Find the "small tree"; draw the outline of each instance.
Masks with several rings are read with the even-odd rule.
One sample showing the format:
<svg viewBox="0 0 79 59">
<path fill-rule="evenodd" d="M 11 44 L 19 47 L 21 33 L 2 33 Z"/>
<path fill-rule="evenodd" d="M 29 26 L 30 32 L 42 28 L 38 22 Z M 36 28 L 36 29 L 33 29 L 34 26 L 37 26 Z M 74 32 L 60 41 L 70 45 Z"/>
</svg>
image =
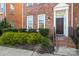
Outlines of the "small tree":
<svg viewBox="0 0 79 59">
<path fill-rule="evenodd" d="M 1 21 L 0 22 L 0 33 L 1 35 L 4 29 L 8 29 L 8 23 L 6 18 L 5 18 Z"/>
<path fill-rule="evenodd" d="M 1 25 L 3 28 L 4 29 L 8 28 L 8 23 L 6 18 L 4 18 L 1 23 Z"/>
</svg>

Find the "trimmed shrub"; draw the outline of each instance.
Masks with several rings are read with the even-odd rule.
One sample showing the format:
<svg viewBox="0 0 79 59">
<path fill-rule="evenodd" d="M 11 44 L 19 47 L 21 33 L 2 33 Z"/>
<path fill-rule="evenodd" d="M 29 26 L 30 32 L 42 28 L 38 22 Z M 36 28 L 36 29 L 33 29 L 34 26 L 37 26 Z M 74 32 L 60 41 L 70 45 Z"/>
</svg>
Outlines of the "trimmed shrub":
<svg viewBox="0 0 79 59">
<path fill-rule="evenodd" d="M 49 29 L 39 29 L 39 33 L 44 36 L 47 37 L 48 37 Z"/>
<path fill-rule="evenodd" d="M 0 36 L 1 36 L 3 32 L 1 28 L 0 31 Z"/>
<path fill-rule="evenodd" d="M 9 29 L 5 28 L 7 29 L 3 29 L 3 32 L 18 32 L 18 29 Z"/>
<path fill-rule="evenodd" d="M 8 29 L 6 28 L 2 31 L 5 32 L 24 32 L 33 33 L 37 33 L 38 32 L 42 35 L 46 37 L 48 37 L 49 29 L 28 29 L 28 31 L 25 30 L 27 29 Z M 38 30 L 38 31 L 37 32 L 37 30 Z"/>
<path fill-rule="evenodd" d="M 3 32 L 26 32 L 26 29 L 9 29 L 5 28 L 7 29 L 3 29 Z"/>
<path fill-rule="evenodd" d="M 76 44 L 76 48 L 78 48 L 79 50 L 79 27 L 77 27 L 76 30 L 76 36 L 75 40 Z"/>
<path fill-rule="evenodd" d="M 77 37 L 79 37 L 79 27 L 77 27 L 76 32 Z"/>
<path fill-rule="evenodd" d="M 0 41 L 1 43 L 0 44 L 5 45 L 5 44 L 8 45 L 15 45 L 20 44 L 18 45 L 29 44 L 37 44 L 41 43 L 41 42 L 43 38 L 43 36 L 41 34 L 37 33 L 30 33 L 16 32 L 4 32 L 2 36 L 0 37 Z"/>
<path fill-rule="evenodd" d="M 29 35 L 28 33 L 27 42 L 29 44 L 37 44 L 41 42 L 41 38 L 44 37 L 38 33 L 39 34 L 35 33 L 30 33 Z"/>
<path fill-rule="evenodd" d="M 26 29 L 19 29 L 19 32 L 26 32 Z"/>
<path fill-rule="evenodd" d="M 37 32 L 36 29 L 28 29 L 28 31 L 26 32 L 31 33 L 36 33 Z"/>
<path fill-rule="evenodd" d="M 11 42 L 10 42 L 13 38 L 13 34 L 9 32 L 8 33 L 4 33 L 0 38 L 0 40 L 2 43 L 0 44 L 11 44 Z"/>
<path fill-rule="evenodd" d="M 49 47 L 49 43 L 48 38 L 44 37 L 43 37 L 41 39 L 41 47 L 45 49 Z"/>
</svg>

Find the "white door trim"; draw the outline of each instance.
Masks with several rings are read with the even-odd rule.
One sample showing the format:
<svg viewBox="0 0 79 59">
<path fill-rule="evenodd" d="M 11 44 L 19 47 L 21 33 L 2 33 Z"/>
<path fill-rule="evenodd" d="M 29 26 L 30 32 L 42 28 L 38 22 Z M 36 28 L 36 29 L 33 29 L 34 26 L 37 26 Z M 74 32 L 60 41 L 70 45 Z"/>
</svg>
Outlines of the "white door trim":
<svg viewBox="0 0 79 59">
<path fill-rule="evenodd" d="M 54 6 L 54 27 L 56 32 L 56 11 L 65 10 L 64 21 L 64 35 L 67 36 L 68 36 L 68 11 L 69 7 L 68 4 L 60 4 L 62 5 L 58 4 L 55 8 Z"/>
</svg>

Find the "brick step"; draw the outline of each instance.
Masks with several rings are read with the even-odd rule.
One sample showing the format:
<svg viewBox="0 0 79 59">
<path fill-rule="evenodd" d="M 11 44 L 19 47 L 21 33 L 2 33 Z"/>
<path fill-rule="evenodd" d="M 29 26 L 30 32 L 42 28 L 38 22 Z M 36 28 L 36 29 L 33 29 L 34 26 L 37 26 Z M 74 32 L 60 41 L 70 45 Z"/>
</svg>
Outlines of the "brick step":
<svg viewBox="0 0 79 59">
<path fill-rule="evenodd" d="M 57 37 L 55 43 L 56 46 L 64 46 L 72 48 L 76 48 L 76 46 L 72 40 L 72 39 L 65 37 Z"/>
</svg>

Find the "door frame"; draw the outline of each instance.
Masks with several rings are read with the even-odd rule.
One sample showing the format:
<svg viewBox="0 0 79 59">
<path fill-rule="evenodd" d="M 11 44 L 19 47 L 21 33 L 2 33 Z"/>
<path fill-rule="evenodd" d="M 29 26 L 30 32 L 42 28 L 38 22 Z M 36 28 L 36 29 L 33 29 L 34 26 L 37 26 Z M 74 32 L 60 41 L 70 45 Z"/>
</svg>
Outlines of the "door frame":
<svg viewBox="0 0 79 59">
<path fill-rule="evenodd" d="M 61 4 L 57 4 L 54 8 L 54 22 L 55 34 L 56 32 L 56 17 L 57 19 L 56 15 L 56 11 L 66 10 L 65 11 L 65 13 L 63 17 L 64 17 L 64 30 L 62 31 L 64 31 L 63 35 L 68 36 L 68 14 L 69 10 L 68 12 L 69 9 L 69 5 L 67 4 L 59 3 Z"/>
</svg>

